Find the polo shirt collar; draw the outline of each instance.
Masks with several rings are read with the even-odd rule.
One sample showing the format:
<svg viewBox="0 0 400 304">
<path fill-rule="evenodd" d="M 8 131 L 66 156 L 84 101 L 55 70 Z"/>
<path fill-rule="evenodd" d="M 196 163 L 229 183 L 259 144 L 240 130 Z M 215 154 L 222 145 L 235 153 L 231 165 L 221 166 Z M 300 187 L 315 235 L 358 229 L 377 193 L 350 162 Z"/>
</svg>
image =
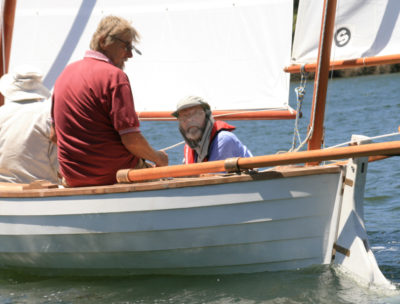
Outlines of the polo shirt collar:
<svg viewBox="0 0 400 304">
<path fill-rule="evenodd" d="M 100 60 L 113 64 L 112 62 L 107 56 L 100 52 L 92 50 L 87 50 L 85 53 L 84 58 L 93 58 L 99 60 Z"/>
</svg>

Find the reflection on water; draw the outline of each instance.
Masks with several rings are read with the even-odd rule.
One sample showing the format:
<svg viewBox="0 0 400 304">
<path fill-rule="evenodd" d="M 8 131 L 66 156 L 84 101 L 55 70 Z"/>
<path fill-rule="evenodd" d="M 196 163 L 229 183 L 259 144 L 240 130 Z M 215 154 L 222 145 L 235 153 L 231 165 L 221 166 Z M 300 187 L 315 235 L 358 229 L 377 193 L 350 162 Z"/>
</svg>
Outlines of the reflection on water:
<svg viewBox="0 0 400 304">
<path fill-rule="evenodd" d="M 1 278 L 0 303 L 333 303 L 393 303 L 400 298 L 400 292 L 396 290 L 381 290 L 362 286 L 348 276 L 341 274 L 340 270 L 327 266 L 316 266 L 302 270 L 242 275 L 190 277 L 184 276 L 158 276 L 103 278 L 82 279 L 78 278 L 47 278 L 18 276 L 11 273 L 3 274 Z"/>
</svg>

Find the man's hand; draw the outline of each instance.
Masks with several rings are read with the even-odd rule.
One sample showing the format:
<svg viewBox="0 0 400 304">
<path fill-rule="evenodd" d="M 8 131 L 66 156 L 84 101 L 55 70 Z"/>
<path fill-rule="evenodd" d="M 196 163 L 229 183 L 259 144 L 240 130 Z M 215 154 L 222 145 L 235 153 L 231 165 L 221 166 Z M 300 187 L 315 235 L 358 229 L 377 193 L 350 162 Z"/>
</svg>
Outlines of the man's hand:
<svg viewBox="0 0 400 304">
<path fill-rule="evenodd" d="M 123 144 L 127 149 L 129 151 L 136 156 L 155 163 L 157 167 L 166 166 L 168 165 L 168 156 L 166 152 L 162 151 L 154 150 L 140 132 L 134 132 L 121 135 L 121 139 Z"/>
<path fill-rule="evenodd" d="M 158 150 L 160 151 L 156 151 L 156 153 L 158 157 L 158 161 L 155 162 L 156 166 L 158 167 L 167 166 L 169 161 L 167 153 L 164 151 Z"/>
</svg>

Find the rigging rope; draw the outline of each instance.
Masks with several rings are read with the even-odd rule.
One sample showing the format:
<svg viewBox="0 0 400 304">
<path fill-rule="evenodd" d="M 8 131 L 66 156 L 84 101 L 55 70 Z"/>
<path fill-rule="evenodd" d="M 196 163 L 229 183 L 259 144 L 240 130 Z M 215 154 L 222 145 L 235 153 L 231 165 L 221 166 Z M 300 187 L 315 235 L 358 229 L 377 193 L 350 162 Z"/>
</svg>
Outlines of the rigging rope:
<svg viewBox="0 0 400 304">
<path fill-rule="evenodd" d="M 400 131 L 398 132 L 392 133 L 380 135 L 372 137 L 368 137 L 369 140 L 373 140 L 378 139 L 389 137 L 400 135 Z M 359 141 L 348 141 L 337 145 L 328 147 L 327 149 L 339 147 L 354 144 L 358 142 Z"/>
<path fill-rule="evenodd" d="M 297 101 L 296 116 L 294 130 L 293 135 L 292 146 L 289 152 L 297 151 L 303 146 L 305 142 L 301 142 L 300 132 L 299 131 L 298 126 L 299 120 L 302 116 L 302 112 L 301 111 L 303 103 L 304 98 L 306 93 L 306 86 L 308 75 L 308 74 L 305 70 L 305 65 L 302 65 L 301 70 L 301 77 L 299 86 L 295 88 L 296 95 Z M 296 146 L 297 140 L 300 142 L 299 146 L 297 149 Z"/>
<path fill-rule="evenodd" d="M 313 100 L 313 106 L 312 111 L 313 115 L 310 122 L 308 133 L 306 137 L 302 143 L 293 151 L 290 152 L 296 152 L 300 150 L 309 140 L 313 134 L 314 130 L 315 121 L 316 115 L 316 111 L 318 96 L 318 91 L 319 90 L 315 89 Z M 319 87 L 320 79 L 319 74 L 320 76 L 321 65 L 319 65 L 318 68 L 319 69 L 315 71 L 315 76 L 316 78 L 314 84 L 314 88 L 318 88 Z M 324 17 L 322 24 L 323 26 L 321 30 L 324 34 L 327 21 L 326 23 L 327 15 L 328 5 L 325 6 L 325 11 L 323 14 L 323 19 Z M 324 49 L 324 44 L 326 44 L 326 41 L 324 36 L 320 41 L 320 49 Z M 317 61 L 321 62 L 322 58 L 322 52 L 319 52 L 319 57 Z M 302 69 L 304 70 L 303 66 Z"/>
<path fill-rule="evenodd" d="M 185 143 L 185 141 L 182 141 L 180 142 L 165 148 L 161 149 L 161 151 L 166 151 L 173 148 L 181 145 Z"/>
<path fill-rule="evenodd" d="M 315 89 L 319 87 L 320 80 L 319 73 L 321 69 L 321 65 L 319 65 L 317 70 L 315 72 L 315 76 L 313 77 L 316 77 L 314 85 L 315 90 L 313 99 L 313 107 L 311 113 L 313 113 L 313 116 L 311 118 L 308 133 L 306 137 L 302 143 L 296 148 L 292 144 L 292 148 L 288 151 L 291 152 L 296 152 L 300 150 L 310 139 L 313 134 L 314 130 L 315 121 L 316 115 L 316 109 L 318 97 L 318 91 L 319 90 Z M 326 19 L 327 19 L 327 15 L 328 5 L 326 5 L 325 8 L 325 12 L 323 13 L 323 17 L 324 19 L 322 23 L 323 27 L 320 32 L 325 32 L 325 28 L 327 24 Z M 325 37 L 321 37 L 323 38 L 320 41 L 320 49 L 321 49 L 325 48 L 323 47 L 326 42 Z M 317 61 L 321 62 L 322 58 L 322 52 L 320 52 Z M 302 75 L 305 71 L 305 65 L 302 65 L 301 70 Z M 333 74 L 331 74 L 332 78 Z M 324 138 L 324 134 L 323 137 L 321 138 Z M 295 131 L 296 133 L 296 128 Z"/>
</svg>

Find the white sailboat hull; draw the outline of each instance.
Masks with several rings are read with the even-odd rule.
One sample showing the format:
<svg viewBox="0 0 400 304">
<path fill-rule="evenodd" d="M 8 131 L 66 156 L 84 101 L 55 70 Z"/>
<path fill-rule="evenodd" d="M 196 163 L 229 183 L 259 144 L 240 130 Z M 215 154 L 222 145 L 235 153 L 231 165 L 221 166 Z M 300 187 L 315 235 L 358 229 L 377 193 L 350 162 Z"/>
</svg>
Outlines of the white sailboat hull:
<svg viewBox="0 0 400 304">
<path fill-rule="evenodd" d="M 107 194 L 57 197 L 0 198 L 0 265 L 7 267 L 56 272 L 70 272 L 81 275 L 93 274 L 214 274 L 254 272 L 301 268 L 315 264 L 327 264 L 331 262 L 332 251 L 338 220 L 342 170 L 328 173 L 244 182 L 143 191 Z"/>
</svg>

